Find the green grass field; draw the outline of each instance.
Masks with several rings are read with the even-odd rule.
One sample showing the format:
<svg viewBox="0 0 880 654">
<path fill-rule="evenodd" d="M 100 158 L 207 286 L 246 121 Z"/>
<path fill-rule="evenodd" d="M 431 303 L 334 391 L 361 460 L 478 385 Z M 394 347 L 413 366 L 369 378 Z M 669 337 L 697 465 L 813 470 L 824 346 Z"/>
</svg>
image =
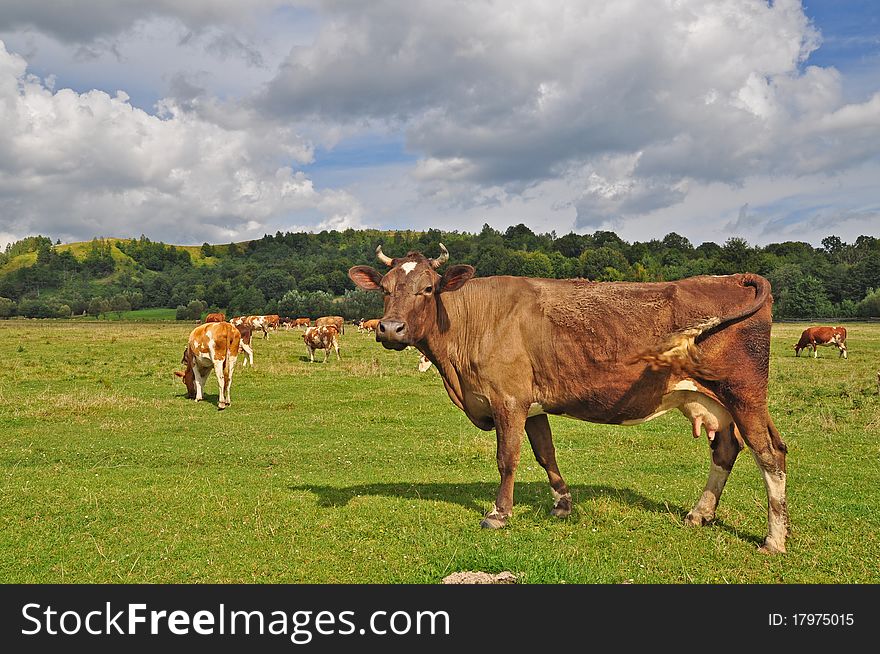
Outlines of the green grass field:
<svg viewBox="0 0 880 654">
<path fill-rule="evenodd" d="M 513 571 L 526 583 L 877 583 L 880 558 L 880 401 L 876 376 L 880 365 L 880 324 L 848 323 L 850 360 L 838 359 L 836 350 L 822 347 L 819 360 L 792 355 L 802 324 L 773 327 L 770 411 L 789 446 L 788 495 L 792 526 L 787 555 L 768 557 L 756 551 L 766 531 L 766 496 L 759 472 L 749 455 L 740 456 L 720 503 L 717 522 L 703 528 L 686 528 L 681 520 L 701 493 L 710 463 L 706 438 L 692 439 L 689 424 L 677 411 L 641 426 L 623 428 L 551 418 L 561 469 L 573 491 L 575 509 L 569 520 L 552 519 L 549 484 L 526 445 L 518 472 L 513 519 L 506 530 L 480 530 L 480 517 L 492 504 L 497 484 L 494 432 L 479 432 L 451 403 L 434 368 L 420 375 L 415 351 L 391 352 L 349 327 L 341 340 L 343 360 L 309 364 L 300 331 L 280 332 L 254 342 L 256 368 L 237 368 L 228 411 L 216 411 L 217 381 L 209 380 L 207 403 L 185 400 L 183 385 L 175 376 L 191 324 L 53 321 L 3 321 L 0 334 L 6 354 L 0 378 L 0 580 L 7 583 L 433 583 L 458 570 Z"/>
<path fill-rule="evenodd" d="M 120 315 L 115 312 L 109 312 L 98 318 L 94 316 L 74 316 L 70 320 L 91 322 L 96 320 L 105 321 L 117 321 L 121 320 L 126 321 L 142 322 L 161 321 L 174 321 L 176 318 L 176 310 L 165 308 L 147 308 L 122 312 Z"/>
</svg>

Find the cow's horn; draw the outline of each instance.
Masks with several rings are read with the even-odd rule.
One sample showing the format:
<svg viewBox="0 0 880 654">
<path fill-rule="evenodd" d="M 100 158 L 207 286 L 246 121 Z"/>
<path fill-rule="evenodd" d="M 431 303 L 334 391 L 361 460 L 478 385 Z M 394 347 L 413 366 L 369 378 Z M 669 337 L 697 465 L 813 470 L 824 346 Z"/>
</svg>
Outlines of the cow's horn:
<svg viewBox="0 0 880 654">
<path fill-rule="evenodd" d="M 449 253 L 446 247 L 440 242 L 439 246 L 441 250 L 441 255 L 435 259 L 431 259 L 431 264 L 433 268 L 437 269 L 447 261 L 449 257 Z"/>
<path fill-rule="evenodd" d="M 376 249 L 376 254 L 380 261 L 384 263 L 389 267 L 393 265 L 393 259 L 389 257 L 383 253 L 381 245 L 378 245 Z"/>
</svg>

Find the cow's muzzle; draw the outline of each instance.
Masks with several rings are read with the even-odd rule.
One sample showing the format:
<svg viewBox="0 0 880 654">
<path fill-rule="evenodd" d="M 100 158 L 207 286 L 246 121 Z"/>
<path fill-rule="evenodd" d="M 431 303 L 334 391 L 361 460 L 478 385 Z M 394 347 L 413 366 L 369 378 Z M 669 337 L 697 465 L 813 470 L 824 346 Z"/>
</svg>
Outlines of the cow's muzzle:
<svg viewBox="0 0 880 654">
<path fill-rule="evenodd" d="M 396 320 L 383 320 L 379 322 L 376 331 L 376 340 L 381 343 L 387 349 L 401 350 L 408 346 L 406 323 Z"/>
</svg>

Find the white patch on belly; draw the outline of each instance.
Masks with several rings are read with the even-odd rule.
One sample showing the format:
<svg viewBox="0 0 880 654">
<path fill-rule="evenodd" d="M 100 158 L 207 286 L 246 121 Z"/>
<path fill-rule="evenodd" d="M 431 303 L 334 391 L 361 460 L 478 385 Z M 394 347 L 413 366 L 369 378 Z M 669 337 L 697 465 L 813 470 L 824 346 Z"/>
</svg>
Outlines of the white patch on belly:
<svg viewBox="0 0 880 654">
<path fill-rule="evenodd" d="M 545 413 L 544 409 L 542 405 L 538 403 L 532 403 L 529 407 L 528 413 L 528 417 L 532 417 L 543 414 Z"/>
<path fill-rule="evenodd" d="M 407 262 L 403 264 L 402 263 L 401 267 L 407 275 L 417 266 L 417 262 Z"/>
<path fill-rule="evenodd" d="M 660 416 L 676 407 L 662 408 L 663 404 L 654 412 L 642 418 L 631 419 L 622 421 L 620 425 L 627 426 L 632 426 L 642 424 Z"/>
</svg>

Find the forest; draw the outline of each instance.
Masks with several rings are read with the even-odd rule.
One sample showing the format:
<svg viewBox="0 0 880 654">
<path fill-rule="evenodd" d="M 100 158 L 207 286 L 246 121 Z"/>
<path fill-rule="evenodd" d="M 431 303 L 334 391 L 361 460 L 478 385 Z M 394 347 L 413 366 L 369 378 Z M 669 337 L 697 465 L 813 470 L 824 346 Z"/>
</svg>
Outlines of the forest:
<svg viewBox="0 0 880 654">
<path fill-rule="evenodd" d="M 441 241 L 449 250 L 451 262 L 475 265 L 478 276 L 505 275 L 553 278 L 585 278 L 595 281 L 669 281 L 695 275 L 755 272 L 771 280 L 776 319 L 838 319 L 880 317 L 880 238 L 863 234 L 850 244 L 833 234 L 821 240 L 821 247 L 794 241 L 755 246 L 736 236 L 721 244 L 707 241 L 695 246 L 686 238 L 673 232 L 660 239 L 628 243 L 611 231 L 557 236 L 554 232 L 537 234 L 521 223 L 501 231 L 485 225 L 479 233 L 358 230 L 278 233 L 248 242 L 182 246 L 153 241 L 143 235 L 128 239 L 95 238 L 89 242 L 65 245 L 46 236 L 31 236 L 8 245 L 0 255 L 0 317 L 41 317 L 102 316 L 146 308 L 174 308 L 177 319 L 197 319 L 207 311 L 223 311 L 228 315 L 275 313 L 292 317 L 334 314 L 350 319 L 382 315 L 381 296 L 356 289 L 346 274 L 350 266 L 360 264 L 379 266 L 374 250 L 380 243 L 388 256 L 401 256 L 413 249 L 437 257 Z"/>
</svg>

